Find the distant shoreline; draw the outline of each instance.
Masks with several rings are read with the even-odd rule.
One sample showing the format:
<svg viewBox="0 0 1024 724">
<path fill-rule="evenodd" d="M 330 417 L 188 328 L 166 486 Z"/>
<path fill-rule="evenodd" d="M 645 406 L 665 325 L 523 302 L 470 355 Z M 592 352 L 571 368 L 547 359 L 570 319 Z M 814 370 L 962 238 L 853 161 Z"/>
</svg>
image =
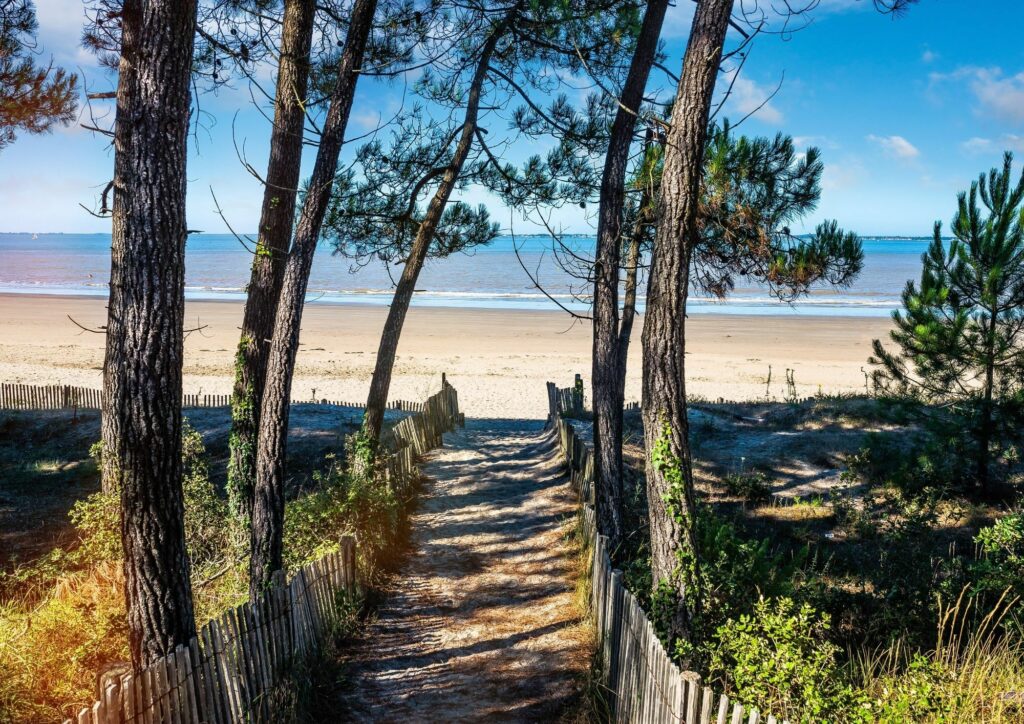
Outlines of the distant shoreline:
<svg viewBox="0 0 1024 724">
<path fill-rule="evenodd" d="M 888 318 L 893 308 L 889 305 L 857 304 L 831 301 L 828 297 L 819 296 L 799 300 L 791 304 L 773 300 L 753 301 L 746 299 L 715 301 L 691 297 L 688 307 L 689 314 L 702 316 L 854 318 Z M 476 295 L 469 293 L 420 292 L 413 296 L 413 307 L 457 310 L 462 309 L 504 311 L 511 313 L 530 312 L 550 313 L 566 315 L 566 311 L 557 307 L 553 302 L 538 295 L 529 295 L 532 299 L 524 299 L 527 295 L 496 294 L 492 295 Z M 307 306 L 349 306 L 379 308 L 389 306 L 391 294 L 371 292 L 318 292 L 314 290 L 307 295 Z M 0 297 L 50 298 L 57 299 L 106 299 L 106 290 L 91 292 L 72 288 L 65 292 L 42 287 L 39 291 L 23 288 L 5 289 L 0 286 Z M 186 301 L 227 304 L 243 304 L 246 296 L 240 291 L 198 291 L 186 289 Z M 587 314 L 588 308 L 581 304 L 572 304 L 560 299 L 573 312 Z M 643 314 L 643 303 L 641 299 L 639 313 Z"/>
</svg>

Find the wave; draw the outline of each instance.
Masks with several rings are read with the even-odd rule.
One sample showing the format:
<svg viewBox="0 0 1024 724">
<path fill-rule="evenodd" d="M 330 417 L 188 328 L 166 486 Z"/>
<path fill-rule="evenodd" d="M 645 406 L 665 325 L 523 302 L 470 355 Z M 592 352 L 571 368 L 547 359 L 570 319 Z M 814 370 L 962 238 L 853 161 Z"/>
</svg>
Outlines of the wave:
<svg viewBox="0 0 1024 724">
<path fill-rule="evenodd" d="M 899 306 L 899 299 L 893 296 L 835 295 L 805 297 L 793 302 L 784 302 L 767 295 L 737 293 L 725 300 L 695 295 L 689 298 L 689 312 L 696 314 L 745 314 L 765 316 L 800 314 L 816 316 L 886 316 Z M 587 311 L 588 303 L 569 293 L 554 293 L 549 296 L 538 292 L 426 290 L 415 293 L 413 306 L 546 311 L 559 310 L 552 298 L 563 306 L 576 311 Z M 309 304 L 319 304 L 384 306 L 391 302 L 393 291 L 388 289 L 313 289 L 308 292 L 307 299 Z M 106 296 L 108 285 L 97 283 L 64 285 L 0 282 L 0 293 L 11 293 L 68 296 Z M 186 287 L 186 298 L 195 301 L 241 301 L 245 295 L 240 287 L 206 285 Z M 643 313 L 645 300 L 642 295 L 638 300 L 638 310 Z"/>
</svg>

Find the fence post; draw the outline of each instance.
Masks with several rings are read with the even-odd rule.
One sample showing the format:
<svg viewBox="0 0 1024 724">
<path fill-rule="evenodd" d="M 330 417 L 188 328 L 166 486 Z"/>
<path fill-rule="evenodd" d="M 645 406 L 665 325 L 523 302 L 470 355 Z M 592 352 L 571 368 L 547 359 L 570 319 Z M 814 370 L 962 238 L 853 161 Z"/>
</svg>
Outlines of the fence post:
<svg viewBox="0 0 1024 724">
<path fill-rule="evenodd" d="M 349 593 L 353 593 L 355 589 L 356 579 L 356 575 L 355 538 L 351 535 L 345 535 L 340 539 L 344 572 L 344 585 Z"/>
</svg>

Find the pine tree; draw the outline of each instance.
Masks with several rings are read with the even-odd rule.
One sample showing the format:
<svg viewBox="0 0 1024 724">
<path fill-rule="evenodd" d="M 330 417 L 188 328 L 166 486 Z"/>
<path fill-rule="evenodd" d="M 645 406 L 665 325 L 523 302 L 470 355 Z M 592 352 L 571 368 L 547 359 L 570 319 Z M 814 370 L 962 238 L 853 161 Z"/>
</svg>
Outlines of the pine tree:
<svg viewBox="0 0 1024 724">
<path fill-rule="evenodd" d="M 345 46 L 336 67 L 336 76 L 314 166 L 303 201 L 283 275 L 268 355 L 264 395 L 261 403 L 250 538 L 250 595 L 255 599 L 271 584 L 273 573 L 282 568 L 284 520 L 285 468 L 292 382 L 299 342 L 299 335 L 310 271 L 337 173 L 337 165 L 374 21 L 379 0 L 356 0 L 351 10 Z"/>
<path fill-rule="evenodd" d="M 127 0 L 123 3 L 115 128 L 111 270 L 103 386 L 102 434 L 105 487 L 120 492 L 128 630 L 133 664 L 138 668 L 150 664 L 195 636 L 195 623 L 184 524 L 182 450 L 182 379 L 184 303 L 184 263 L 187 228 L 185 215 L 187 138 L 191 100 L 190 85 L 196 21 L 196 3 L 161 0 Z"/>
<path fill-rule="evenodd" d="M 28 0 L 0 0 L 0 150 L 14 141 L 17 131 L 38 134 L 48 132 L 55 124 L 66 125 L 74 120 L 77 104 L 77 79 L 60 68 L 37 66 L 33 57 L 35 49 L 35 35 L 38 28 L 33 3 Z"/>
<path fill-rule="evenodd" d="M 260 412 L 266 376 L 269 341 L 273 334 L 275 315 L 294 223 L 296 197 L 300 174 L 306 116 L 307 92 L 316 3 L 311 0 L 287 0 L 284 4 L 269 158 L 256 247 L 252 263 L 239 344 L 237 349 L 234 387 L 232 397 L 232 419 L 227 489 L 233 515 L 247 525 L 251 516 Z"/>
<path fill-rule="evenodd" d="M 977 483 L 984 491 L 990 483 L 992 451 L 1003 434 L 1013 431 L 1024 390 L 1024 173 L 1015 185 L 1012 181 L 1012 154 L 1005 153 L 1003 167 L 981 175 L 967 193 L 961 193 L 951 227 L 953 237 L 947 245 L 941 237 L 941 223 L 936 221 L 932 243 L 922 258 L 923 266 L 919 285 L 909 281 L 902 295 L 903 309 L 893 313 L 895 328 L 889 335 L 896 351 L 886 349 L 880 340 L 874 340 L 874 379 L 880 390 L 913 395 L 951 410 L 972 436 Z"/>
<path fill-rule="evenodd" d="M 390 146 L 371 142 L 358 153 L 359 178 L 350 175 L 336 198 L 329 228 L 337 250 L 365 262 L 372 258 L 404 264 L 382 333 L 364 419 L 364 432 L 374 441 L 379 436 L 399 338 L 424 260 L 431 256 L 443 256 L 489 242 L 498 233 L 485 208 L 469 206 L 452 197 L 472 183 L 496 192 L 504 198 L 529 193 L 550 200 L 561 192 L 560 181 L 590 171 L 566 155 L 557 162 L 528 164 L 522 175 L 502 158 L 518 131 L 533 136 L 549 134 L 553 127 L 583 138 L 594 130 L 577 126 L 581 120 L 559 92 L 565 73 L 581 73 L 585 57 L 588 69 L 604 72 L 620 54 L 625 30 L 637 23 L 636 7 L 621 0 L 553 2 L 521 2 L 508 5 L 485 2 L 454 3 L 423 53 L 435 58 L 414 89 L 428 106 L 418 105 L 400 119 Z M 500 114 L 517 98 L 525 102 L 530 111 L 517 110 L 510 122 Z M 555 97 L 549 108 L 541 109 L 533 99 L 539 96 Z M 513 134 L 498 135 L 511 124 Z"/>
</svg>

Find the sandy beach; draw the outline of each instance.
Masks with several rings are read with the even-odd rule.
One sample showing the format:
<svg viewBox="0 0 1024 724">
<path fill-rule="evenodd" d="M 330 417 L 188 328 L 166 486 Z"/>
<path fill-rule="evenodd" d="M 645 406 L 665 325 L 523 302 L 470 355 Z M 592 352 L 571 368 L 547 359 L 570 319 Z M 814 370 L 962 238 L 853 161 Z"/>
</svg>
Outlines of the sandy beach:
<svg viewBox="0 0 1024 724">
<path fill-rule="evenodd" d="M 568 385 L 576 371 L 589 378 L 591 339 L 589 323 L 574 322 L 562 312 L 412 307 L 398 352 L 391 398 L 419 400 L 437 388 L 443 370 L 459 390 L 463 407 L 471 417 L 538 418 L 546 414 L 545 379 Z M 864 368 L 873 338 L 886 336 L 889 319 L 850 317 L 699 315 L 689 317 L 689 391 L 708 398 L 747 399 L 765 396 L 769 364 L 772 370 L 771 394 L 781 400 L 786 390 L 785 369 L 794 369 L 798 395 L 864 390 Z M 104 298 L 30 295 L 0 295 L 0 379 L 6 382 L 100 386 L 104 335 L 81 331 L 68 317 L 93 330 L 106 322 Z M 293 399 L 321 398 L 362 401 L 367 391 L 386 308 L 376 306 L 309 304 L 305 312 Z M 203 327 L 187 336 L 184 374 L 186 392 L 229 393 L 233 358 L 242 311 L 242 302 L 188 302 L 186 327 Z M 627 400 L 640 399 L 640 326 L 638 322 L 631 347 Z"/>
</svg>

